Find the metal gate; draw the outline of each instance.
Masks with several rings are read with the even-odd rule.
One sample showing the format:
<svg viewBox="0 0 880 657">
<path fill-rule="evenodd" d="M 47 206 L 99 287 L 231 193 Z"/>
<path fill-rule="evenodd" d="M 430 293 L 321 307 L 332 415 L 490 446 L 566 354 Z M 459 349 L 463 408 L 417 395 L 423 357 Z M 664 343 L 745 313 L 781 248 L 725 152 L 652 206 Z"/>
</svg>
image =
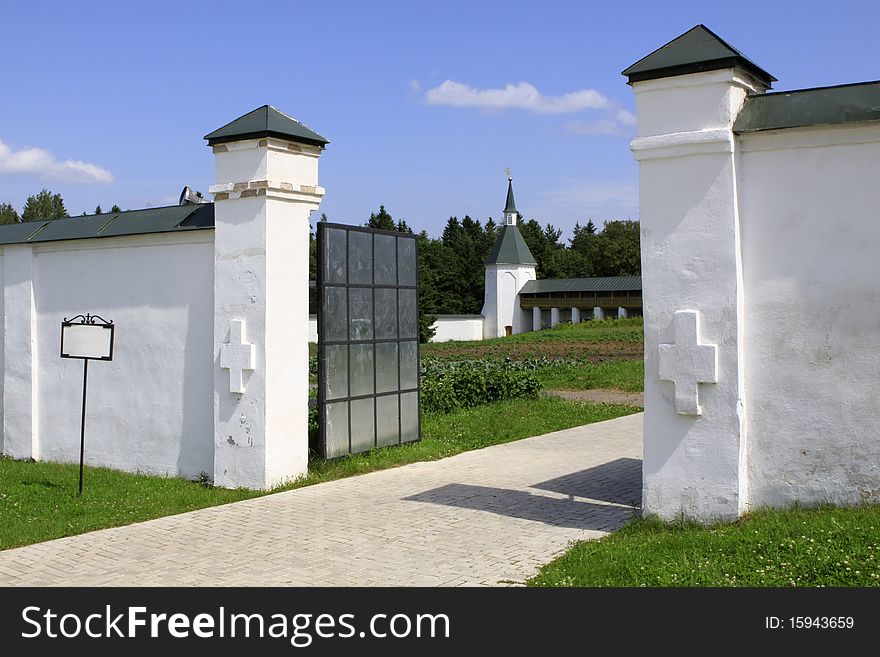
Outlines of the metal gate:
<svg viewBox="0 0 880 657">
<path fill-rule="evenodd" d="M 318 399 L 321 455 L 325 458 L 333 458 L 385 446 L 420 440 L 419 385 L 419 348 L 417 240 L 413 235 L 319 221 L 317 234 L 318 356 Z"/>
</svg>

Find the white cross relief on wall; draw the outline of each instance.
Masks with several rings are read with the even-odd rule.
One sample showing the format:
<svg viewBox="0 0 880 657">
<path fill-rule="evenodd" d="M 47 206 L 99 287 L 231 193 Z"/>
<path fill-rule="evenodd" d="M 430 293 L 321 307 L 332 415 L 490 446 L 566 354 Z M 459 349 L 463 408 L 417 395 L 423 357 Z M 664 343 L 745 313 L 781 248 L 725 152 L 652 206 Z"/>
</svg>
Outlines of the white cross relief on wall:
<svg viewBox="0 0 880 657">
<path fill-rule="evenodd" d="M 220 367 L 229 370 L 230 384 L 230 393 L 244 393 L 245 389 L 244 376 L 244 370 L 255 370 L 255 345 L 245 343 L 245 320 L 234 319 L 230 321 L 230 341 L 220 345 Z"/>
<path fill-rule="evenodd" d="M 674 344 L 659 344 L 659 379 L 673 381 L 675 389 L 675 409 L 677 413 L 688 415 L 700 415 L 702 410 L 699 404 L 698 383 L 718 383 L 717 345 L 701 343 L 699 337 L 699 312 L 694 310 L 675 311 L 673 320 Z"/>
</svg>

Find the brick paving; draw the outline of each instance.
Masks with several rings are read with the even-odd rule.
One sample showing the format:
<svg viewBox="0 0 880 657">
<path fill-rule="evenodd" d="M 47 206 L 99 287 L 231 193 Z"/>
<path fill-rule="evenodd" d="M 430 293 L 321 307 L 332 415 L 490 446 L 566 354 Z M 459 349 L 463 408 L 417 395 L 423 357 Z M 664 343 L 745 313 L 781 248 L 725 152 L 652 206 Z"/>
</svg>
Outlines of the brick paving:
<svg viewBox="0 0 880 657">
<path fill-rule="evenodd" d="M 576 540 L 597 538 L 625 523 L 641 500 L 642 413 L 483 449 L 432 462 L 418 463 L 254 499 L 0 552 L 0 586 L 289 586 L 440 586 L 520 584 Z"/>
</svg>

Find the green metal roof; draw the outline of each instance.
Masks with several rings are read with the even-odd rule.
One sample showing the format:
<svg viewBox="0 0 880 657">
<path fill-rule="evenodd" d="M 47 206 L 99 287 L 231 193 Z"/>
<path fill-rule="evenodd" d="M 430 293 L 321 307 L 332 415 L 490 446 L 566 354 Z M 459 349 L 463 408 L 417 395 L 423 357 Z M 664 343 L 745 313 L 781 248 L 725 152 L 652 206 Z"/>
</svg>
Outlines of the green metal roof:
<svg viewBox="0 0 880 657">
<path fill-rule="evenodd" d="M 484 263 L 486 264 L 518 264 L 533 265 L 537 264 L 525 241 L 516 225 L 504 225 Z"/>
<path fill-rule="evenodd" d="M 70 217 L 53 220 L 0 225 L 0 245 L 28 243 L 38 243 L 65 240 L 98 238 L 168 232 L 179 232 L 214 228 L 214 203 L 205 203 L 144 209 L 105 214 Z"/>
<path fill-rule="evenodd" d="M 267 137 L 275 137 L 318 146 L 323 148 L 330 141 L 303 124 L 273 107 L 265 105 L 246 114 L 216 130 L 204 136 L 209 145 L 222 144 L 228 142 Z"/>
<path fill-rule="evenodd" d="M 734 132 L 741 133 L 788 128 L 880 120 L 880 81 L 869 82 L 818 88 L 750 95 L 747 99 L 733 126 Z"/>
<path fill-rule="evenodd" d="M 629 84 L 640 81 L 713 70 L 737 67 L 742 67 L 769 86 L 776 79 L 747 58 L 739 51 L 703 25 L 699 24 L 673 40 L 638 61 L 623 71 L 622 75 L 627 76 Z"/>
<path fill-rule="evenodd" d="M 509 184 L 507 193 L 506 204 L 505 208 L 503 212 L 506 213 L 518 213 L 515 204 L 514 195 L 512 185 L 512 178 L 508 178 Z"/>
<path fill-rule="evenodd" d="M 484 316 L 479 314 L 435 314 L 436 320 L 471 320 L 484 319 Z"/>
<path fill-rule="evenodd" d="M 602 277 L 558 279 L 543 279 L 526 282 L 519 294 L 533 294 L 563 292 L 607 292 L 630 291 L 642 291 L 641 276 L 624 276 L 622 277 Z"/>
</svg>

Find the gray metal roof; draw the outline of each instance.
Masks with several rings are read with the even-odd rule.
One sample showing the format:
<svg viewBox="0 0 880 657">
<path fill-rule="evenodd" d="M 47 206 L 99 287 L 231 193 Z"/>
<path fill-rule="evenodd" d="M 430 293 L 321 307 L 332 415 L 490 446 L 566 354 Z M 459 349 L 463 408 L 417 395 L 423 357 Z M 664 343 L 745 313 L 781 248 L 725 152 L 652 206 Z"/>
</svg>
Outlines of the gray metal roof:
<svg viewBox="0 0 880 657">
<path fill-rule="evenodd" d="M 471 320 L 484 319 L 484 316 L 479 314 L 444 314 L 435 314 L 436 320 Z"/>
<path fill-rule="evenodd" d="M 629 84 L 640 81 L 706 71 L 731 68 L 738 66 L 747 70 L 769 86 L 776 79 L 747 58 L 739 51 L 703 25 L 699 24 L 638 61 L 623 71 L 622 75 L 627 76 Z"/>
<path fill-rule="evenodd" d="M 152 208 L 120 212 L 62 218 L 53 220 L 0 225 L 0 244 L 39 243 L 53 241 L 110 237 L 167 232 L 180 232 L 214 228 L 214 203 L 206 203 Z"/>
<path fill-rule="evenodd" d="M 746 133 L 766 130 L 880 120 L 880 80 L 846 85 L 750 95 L 747 99 L 733 126 L 734 133 Z"/>
<path fill-rule="evenodd" d="M 522 294 L 529 294 L 563 292 L 608 292 L 631 291 L 642 291 L 641 276 L 625 276 L 623 277 L 604 277 L 557 279 L 542 279 L 526 282 L 520 292 Z"/>
<path fill-rule="evenodd" d="M 536 261 L 516 225 L 504 225 L 484 263 L 486 264 L 514 264 L 537 265 Z"/>
<path fill-rule="evenodd" d="M 330 141 L 298 121 L 269 105 L 265 105 L 244 115 L 208 134 L 204 137 L 210 145 L 220 144 L 228 142 L 265 137 L 276 137 L 323 147 Z"/>
</svg>

